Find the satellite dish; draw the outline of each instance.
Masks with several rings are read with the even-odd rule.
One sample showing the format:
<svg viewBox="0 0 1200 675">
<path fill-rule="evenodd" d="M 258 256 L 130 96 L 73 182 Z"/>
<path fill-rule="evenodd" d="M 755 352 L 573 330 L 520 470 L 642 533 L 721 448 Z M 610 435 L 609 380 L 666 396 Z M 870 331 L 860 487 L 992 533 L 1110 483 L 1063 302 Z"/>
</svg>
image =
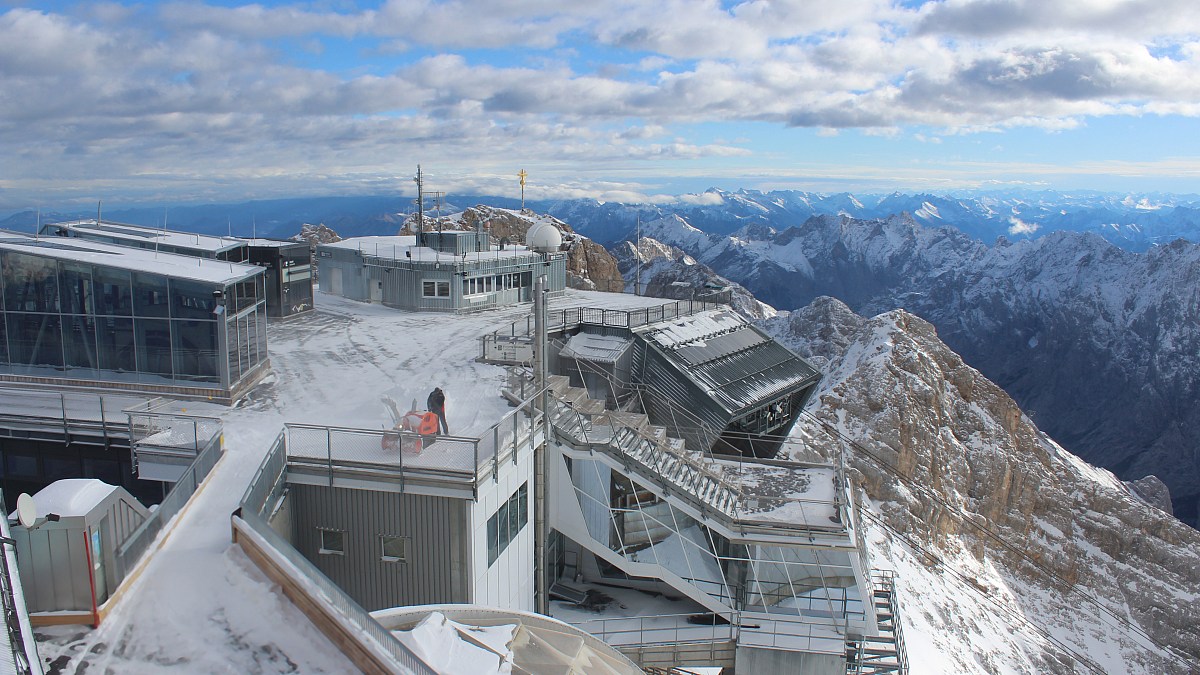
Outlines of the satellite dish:
<svg viewBox="0 0 1200 675">
<path fill-rule="evenodd" d="M 37 507 L 32 497 L 27 493 L 21 493 L 18 498 L 16 506 L 19 524 L 28 529 L 33 528 L 37 519 Z"/>
</svg>

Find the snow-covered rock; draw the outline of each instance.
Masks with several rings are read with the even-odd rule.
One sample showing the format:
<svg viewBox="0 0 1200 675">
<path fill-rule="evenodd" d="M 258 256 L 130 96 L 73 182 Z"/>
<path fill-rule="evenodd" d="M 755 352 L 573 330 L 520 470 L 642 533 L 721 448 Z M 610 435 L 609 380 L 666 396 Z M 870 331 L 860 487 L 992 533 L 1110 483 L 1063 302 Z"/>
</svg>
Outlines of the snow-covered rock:
<svg viewBox="0 0 1200 675">
<path fill-rule="evenodd" d="M 802 417 L 795 431 L 809 452 L 829 459 L 846 446 L 855 481 L 864 489 L 877 519 L 866 519 L 877 566 L 897 569 L 910 660 L 921 673 L 1047 673 L 1052 672 L 1187 673 L 1200 666 L 1200 533 L 1136 498 L 1113 474 L 1086 464 L 1044 435 L 1007 394 L 942 344 L 931 324 L 901 309 L 864 320 L 833 299 L 826 299 L 764 325 L 791 346 L 805 344 L 828 364 L 811 418 Z M 827 424 L 858 444 L 851 445 L 825 431 Z"/>
</svg>

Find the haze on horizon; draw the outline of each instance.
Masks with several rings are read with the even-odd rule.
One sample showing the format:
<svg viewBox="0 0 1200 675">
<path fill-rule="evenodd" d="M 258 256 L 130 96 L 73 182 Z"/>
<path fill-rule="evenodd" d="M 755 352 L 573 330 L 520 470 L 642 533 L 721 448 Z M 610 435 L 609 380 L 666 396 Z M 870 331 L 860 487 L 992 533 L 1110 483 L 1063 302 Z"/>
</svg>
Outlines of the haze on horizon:
<svg viewBox="0 0 1200 675">
<path fill-rule="evenodd" d="M 220 202 L 303 195 L 412 194 L 415 164 L 425 165 L 438 189 L 460 194 L 518 195 L 517 170 L 529 171 L 529 199 L 592 197 L 609 201 L 653 201 L 710 187 L 872 192 L 1015 188 L 1196 193 L 1200 171 L 1200 8 L 1194 0 L 855 0 L 822 4 L 794 1 L 711 2 L 415 0 L 376 2 L 42 2 L 0 1 L 0 210 L 75 207 L 102 199 L 123 202 Z"/>
</svg>

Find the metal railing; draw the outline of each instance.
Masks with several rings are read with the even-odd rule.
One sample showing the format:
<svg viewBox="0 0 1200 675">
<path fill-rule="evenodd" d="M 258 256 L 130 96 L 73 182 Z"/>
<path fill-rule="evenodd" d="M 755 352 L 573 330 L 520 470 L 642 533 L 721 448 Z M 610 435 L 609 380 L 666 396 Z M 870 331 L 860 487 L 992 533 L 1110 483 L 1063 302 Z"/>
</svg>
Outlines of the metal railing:
<svg viewBox="0 0 1200 675">
<path fill-rule="evenodd" d="M 711 642 L 737 639 L 736 616 L 710 614 L 702 611 L 690 614 L 670 614 L 629 617 L 606 617 L 569 622 L 574 626 L 616 647 L 676 644 L 691 642 Z M 711 617 L 712 621 L 708 623 L 691 623 L 699 617 Z"/>
<path fill-rule="evenodd" d="M 705 310 L 727 308 L 722 304 L 691 300 L 679 300 L 659 305 L 630 310 L 578 307 L 549 310 L 546 317 L 547 331 L 558 331 L 569 330 L 584 324 L 625 328 L 633 328 L 698 313 Z M 533 316 L 527 316 L 512 323 L 507 330 L 501 329 L 481 337 L 481 354 L 489 353 L 488 345 L 503 337 L 531 335 L 533 331 Z"/>
<path fill-rule="evenodd" d="M 478 436 L 456 436 L 452 435 L 422 436 L 414 433 L 394 430 L 370 430 L 292 423 L 285 425 L 287 464 L 294 466 L 307 466 L 328 475 L 331 486 L 337 471 L 353 471 L 399 478 L 401 486 L 406 478 L 423 478 L 469 485 L 474 498 L 478 496 L 478 481 L 488 477 L 497 480 L 501 462 L 516 462 L 521 448 L 531 449 L 538 444 L 542 414 L 536 404 L 539 396 L 535 393 Z"/>
<path fill-rule="evenodd" d="M 207 443 L 188 466 L 155 511 L 116 549 L 115 558 L 118 584 L 130 572 L 153 543 L 162 529 L 186 504 L 219 460 L 223 453 L 222 434 L 216 433 Z"/>
</svg>

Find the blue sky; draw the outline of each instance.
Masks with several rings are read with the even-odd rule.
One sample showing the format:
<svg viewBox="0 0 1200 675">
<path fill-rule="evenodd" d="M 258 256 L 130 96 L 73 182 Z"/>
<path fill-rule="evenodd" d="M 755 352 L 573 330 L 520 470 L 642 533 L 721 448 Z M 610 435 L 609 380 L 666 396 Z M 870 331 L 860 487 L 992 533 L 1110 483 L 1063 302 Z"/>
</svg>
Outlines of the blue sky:
<svg viewBox="0 0 1200 675">
<path fill-rule="evenodd" d="M 893 0 L 697 2 L 681 0 L 482 0 L 373 2 L 0 2 L 0 209 L 55 208 L 87 203 L 224 201 L 298 195 L 412 193 L 411 174 L 422 163 L 432 188 L 454 193 L 517 194 L 516 171 L 527 169 L 531 198 L 593 197 L 608 200 L 661 201 L 709 187 L 874 192 L 898 190 L 943 192 L 1004 187 L 1200 193 L 1200 5 L 1193 0 Z"/>
</svg>

